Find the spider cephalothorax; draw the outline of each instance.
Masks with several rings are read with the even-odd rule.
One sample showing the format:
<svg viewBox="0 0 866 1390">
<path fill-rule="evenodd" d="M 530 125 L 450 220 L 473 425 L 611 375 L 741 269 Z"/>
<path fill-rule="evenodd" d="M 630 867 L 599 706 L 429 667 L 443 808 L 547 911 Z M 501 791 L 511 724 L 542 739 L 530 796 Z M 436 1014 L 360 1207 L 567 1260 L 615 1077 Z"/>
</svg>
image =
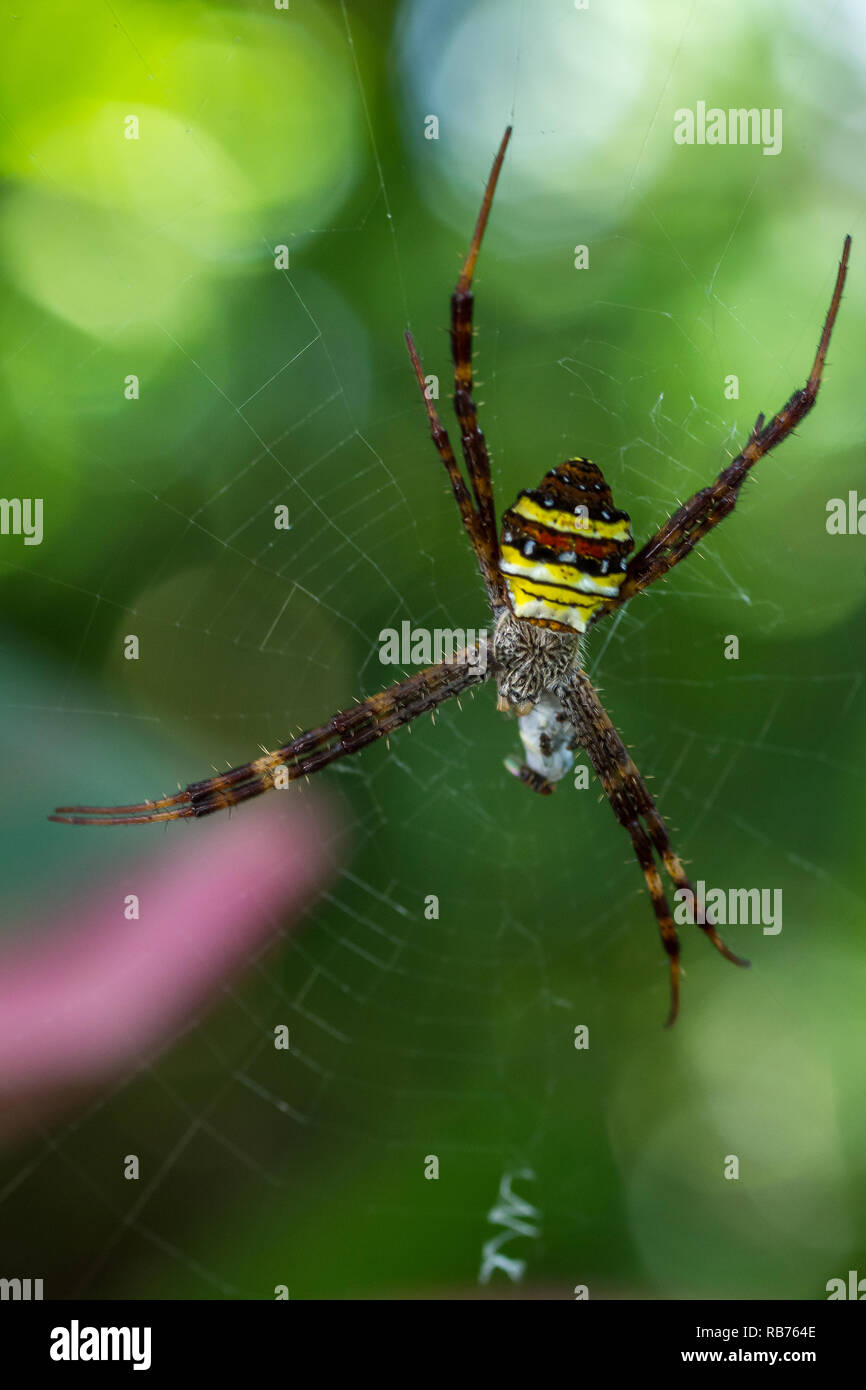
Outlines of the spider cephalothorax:
<svg viewBox="0 0 866 1390">
<path fill-rule="evenodd" d="M 580 665 L 580 635 L 572 630 L 558 629 L 517 618 L 508 607 L 499 613 L 493 635 L 492 654 L 501 710 L 524 714 L 547 692 L 557 688 Z"/>
<path fill-rule="evenodd" d="M 337 759 L 356 752 L 494 675 L 501 708 L 517 713 L 526 762 L 508 761 L 509 770 L 534 790 L 548 793 L 570 768 L 573 747 L 583 747 L 617 819 L 629 835 L 649 893 L 669 965 L 671 993 L 669 1024 L 677 1017 L 679 994 L 679 939 L 665 896 L 658 860 L 676 888 L 694 893 L 659 811 L 582 665 L 581 638 L 593 625 L 670 571 L 734 508 L 748 471 L 793 430 L 814 405 L 845 280 L 851 240 L 846 238 L 829 309 L 809 378 L 768 422 L 760 414 L 742 450 L 711 483 L 682 504 L 634 556 L 628 515 L 616 510 L 601 470 L 583 458 L 571 459 L 551 470 L 534 491 L 524 491 L 504 516 L 499 544 L 489 457 L 474 405 L 471 349 L 473 325 L 472 278 L 510 132 L 508 128 L 496 156 L 469 251 L 451 300 L 451 341 L 454 364 L 454 402 L 466 475 L 458 466 L 449 437 L 428 394 L 424 373 L 411 334 L 405 335 L 430 427 L 481 571 L 493 620 L 492 661 L 480 660 L 488 639 L 448 660 L 418 672 L 245 765 L 192 784 L 170 796 L 125 806 L 59 807 L 53 819 L 76 824 L 136 824 L 205 816 L 317 772 Z M 727 949 L 708 914 L 696 923 L 720 953 L 738 965 L 748 964 Z"/>
</svg>

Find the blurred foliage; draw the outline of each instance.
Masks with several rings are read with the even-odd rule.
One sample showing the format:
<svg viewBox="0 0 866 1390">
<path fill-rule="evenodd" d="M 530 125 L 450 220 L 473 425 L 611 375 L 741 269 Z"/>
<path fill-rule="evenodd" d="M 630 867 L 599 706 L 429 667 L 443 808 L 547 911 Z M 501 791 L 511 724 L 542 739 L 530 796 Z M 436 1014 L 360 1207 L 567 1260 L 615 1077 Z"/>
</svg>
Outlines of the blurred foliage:
<svg viewBox="0 0 866 1390">
<path fill-rule="evenodd" d="M 541 1211 L 539 1240 L 514 1239 L 506 1253 L 527 1260 L 527 1283 L 566 1296 L 581 1282 L 597 1296 L 821 1297 L 828 1278 L 866 1265 L 866 1168 L 858 1043 L 863 984 L 864 538 L 826 535 L 826 500 L 866 489 L 860 369 L 866 314 L 861 268 L 862 138 L 850 116 L 863 79 L 862 48 L 838 46 L 806 3 L 693 8 L 687 0 L 577 12 L 546 0 L 521 24 L 519 3 L 222 5 L 183 0 L 102 8 L 45 0 L 3 20 L 0 239 L 3 259 L 0 397 L 5 496 L 44 496 L 47 534 L 39 548 L 1 541 L 8 690 L 4 742 L 13 776 L 2 827 L 18 848 L 10 891 L 21 901 L 42 864 L 57 887 L 161 841 L 156 827 L 133 846 L 45 825 L 42 813 L 59 799 L 127 800 L 248 757 L 389 681 L 376 656 L 379 629 L 399 622 L 466 627 L 484 621 L 483 594 L 418 403 L 401 336 L 409 323 L 448 406 L 448 299 L 497 141 L 513 112 L 515 131 L 477 278 L 478 371 L 500 505 L 571 453 L 598 459 L 640 538 L 721 467 L 760 411 L 778 408 L 808 372 L 845 232 L 854 234 L 851 276 L 818 409 L 747 487 L 735 516 L 693 559 L 590 643 L 589 663 L 693 870 L 710 885 L 782 887 L 786 912 L 780 937 L 745 927 L 727 933 L 755 962 L 743 976 L 686 933 L 683 1021 L 665 1035 L 666 969 L 628 842 L 593 794 L 531 798 L 501 770 L 516 731 L 493 717 L 490 691 L 327 775 L 344 827 L 344 873 L 311 911 L 301 943 L 273 954 L 177 1047 L 95 1106 L 52 1121 L 8 1154 L 7 1265 L 43 1274 L 53 1296 L 268 1297 L 284 1282 L 295 1296 L 446 1295 L 473 1288 L 502 1174 L 529 1167 L 537 1176 L 514 1187 Z M 673 110 L 696 103 L 784 109 L 784 152 L 674 145 Z M 120 1240 L 118 1215 L 140 1200 L 119 1175 L 127 1151 L 160 1176 Z M 274 1023 L 290 1024 L 296 1054 L 272 1054 Z M 126 632 L 140 634 L 143 660 L 122 659 Z M 723 1181 L 725 1155 L 740 1156 L 740 1182 Z M 273 510 L 289 505 L 292 531 L 274 532 Z M 166 1162 L 207 1106 L 209 1123 Z M 722 659 L 726 634 L 740 636 L 740 661 Z M 440 1156 L 440 1181 L 423 1180 L 426 1154 Z M 578 1023 L 590 1025 L 590 1051 L 571 1046 Z M 428 893 L 441 895 L 440 921 L 423 918 Z M 590 270 L 574 270 L 577 244 L 590 246 Z M 273 268 L 277 245 L 289 248 L 288 273 Z"/>
</svg>

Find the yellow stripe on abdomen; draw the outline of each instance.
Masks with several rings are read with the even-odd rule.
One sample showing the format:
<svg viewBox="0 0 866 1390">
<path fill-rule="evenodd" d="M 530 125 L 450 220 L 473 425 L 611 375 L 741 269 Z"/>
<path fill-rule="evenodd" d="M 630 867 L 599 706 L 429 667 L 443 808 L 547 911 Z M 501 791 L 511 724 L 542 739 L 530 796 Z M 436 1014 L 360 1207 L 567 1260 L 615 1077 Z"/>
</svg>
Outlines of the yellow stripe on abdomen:
<svg viewBox="0 0 866 1390">
<path fill-rule="evenodd" d="M 582 594 L 573 589 L 549 587 L 543 587 L 533 583 L 511 578 L 508 587 L 513 610 L 516 617 L 546 625 L 553 623 L 571 628 L 578 632 L 584 632 L 595 612 L 605 606 L 605 599 L 599 596 Z"/>
<path fill-rule="evenodd" d="M 538 505 L 525 492 L 518 499 L 511 510 L 517 515 L 539 523 L 547 528 L 592 539 L 627 540 L 631 535 L 629 518 L 607 522 L 593 518 L 589 513 L 588 501 L 576 504 L 586 507 L 586 512 L 573 514 Z"/>
<path fill-rule="evenodd" d="M 502 545 L 500 569 L 503 574 L 550 585 L 557 585 L 569 589 L 575 589 L 574 579 L 576 563 L 549 564 L 539 563 L 527 558 L 512 545 Z M 618 571 L 600 576 L 592 576 L 581 573 L 579 591 L 588 594 L 596 594 L 606 597 L 616 597 L 625 572 Z"/>
</svg>

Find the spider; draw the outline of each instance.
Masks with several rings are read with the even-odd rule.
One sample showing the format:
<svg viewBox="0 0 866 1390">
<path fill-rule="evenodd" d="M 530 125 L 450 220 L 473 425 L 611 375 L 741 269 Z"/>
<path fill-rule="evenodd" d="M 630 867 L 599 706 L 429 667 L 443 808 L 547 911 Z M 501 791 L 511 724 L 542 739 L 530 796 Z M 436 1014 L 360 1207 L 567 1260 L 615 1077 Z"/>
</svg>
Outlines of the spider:
<svg viewBox="0 0 866 1390">
<path fill-rule="evenodd" d="M 313 773 L 363 748 L 493 676 L 498 690 L 497 709 L 516 715 L 525 760 L 508 759 L 505 766 L 529 788 L 548 795 L 571 768 L 575 748 L 584 748 L 619 823 L 629 835 L 648 890 L 669 965 L 670 1005 L 666 1026 L 673 1025 L 679 1010 L 680 946 L 656 859 L 677 889 L 692 889 L 655 803 L 582 664 L 582 638 L 598 622 L 665 575 L 734 509 L 744 480 L 752 466 L 785 438 L 814 406 L 846 276 L 851 240 L 846 236 L 832 297 L 809 378 L 768 422 L 760 414 L 742 451 L 705 487 L 680 506 L 635 555 L 629 516 L 616 508 L 599 466 L 575 456 L 547 472 L 535 490 L 523 491 L 504 516 L 498 537 L 489 456 L 472 395 L 473 275 L 512 128 L 507 128 L 492 166 L 470 247 L 451 299 L 451 345 L 454 367 L 454 402 L 466 475 L 458 466 L 449 437 L 426 390 L 424 373 L 411 333 L 404 335 L 435 445 L 443 463 L 486 588 L 493 623 L 476 645 L 414 674 L 249 763 L 187 786 L 172 796 L 122 807 L 58 807 L 51 820 L 86 825 L 140 824 L 206 816 Z M 720 954 L 736 965 L 748 965 L 725 945 L 711 919 L 697 924 Z"/>
</svg>

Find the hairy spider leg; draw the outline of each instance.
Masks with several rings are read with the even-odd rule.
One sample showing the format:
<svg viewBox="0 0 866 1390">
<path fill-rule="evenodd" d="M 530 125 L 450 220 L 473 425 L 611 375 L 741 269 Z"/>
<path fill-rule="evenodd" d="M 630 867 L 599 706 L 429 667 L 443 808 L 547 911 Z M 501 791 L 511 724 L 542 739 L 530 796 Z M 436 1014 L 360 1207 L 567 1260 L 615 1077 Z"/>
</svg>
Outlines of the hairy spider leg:
<svg viewBox="0 0 866 1390">
<path fill-rule="evenodd" d="M 670 970 L 671 1006 L 666 1026 L 670 1027 L 676 1020 L 679 1008 L 680 943 L 653 854 L 653 844 L 676 887 L 693 890 L 680 861 L 673 851 L 666 826 L 635 764 L 608 715 L 588 675 L 583 671 L 576 671 L 570 684 L 564 684 L 559 695 L 579 743 L 586 750 L 617 820 L 628 831 L 650 895 Z M 709 940 L 726 959 L 739 966 L 747 966 L 749 962 L 737 956 L 727 948 L 711 921 L 701 926 Z"/>
<path fill-rule="evenodd" d="M 630 561 L 616 606 L 620 606 L 660 578 L 684 558 L 707 533 L 734 510 L 743 481 L 753 465 L 785 439 L 814 406 L 820 386 L 828 348 L 841 300 L 847 273 L 851 239 L 846 235 L 836 278 L 834 290 L 813 364 L 805 386 L 797 390 L 777 414 L 765 425 L 763 415 L 759 415 L 745 447 L 720 473 L 712 485 L 698 491 L 667 520 Z"/>
<path fill-rule="evenodd" d="M 427 392 L 425 378 L 419 355 L 411 333 L 407 331 L 405 337 L 430 424 L 433 441 L 444 464 L 468 534 L 476 554 L 492 609 L 501 609 L 506 603 L 504 582 L 498 568 L 499 552 L 489 453 L 477 419 L 477 409 L 473 396 L 472 352 L 473 320 L 473 297 L 471 285 L 483 236 L 511 132 L 507 127 L 491 169 L 470 247 L 451 299 L 451 346 L 454 365 L 454 407 L 461 433 L 461 448 L 471 487 L 471 494 L 460 471 L 447 433 Z"/>
<path fill-rule="evenodd" d="M 471 287 L 480 248 L 512 128 L 508 126 L 505 132 L 491 170 L 470 247 L 451 299 L 451 347 L 454 366 L 454 407 L 461 431 L 461 445 L 472 484 L 485 537 L 495 554 L 497 528 L 492 486 L 490 461 L 485 439 L 477 421 L 477 409 L 473 396 L 472 348 L 474 298 Z"/>
<path fill-rule="evenodd" d="M 71 824 L 96 825 L 135 824 L 206 816 L 245 801 L 283 784 L 318 771 L 338 759 L 357 752 L 405 724 L 487 679 L 486 661 L 481 661 L 479 647 L 466 648 L 452 659 L 423 670 L 346 711 L 340 712 L 320 727 L 303 733 L 278 749 L 241 766 L 190 785 L 175 795 L 132 805 L 104 807 L 72 806 L 58 807 L 50 820 Z"/>
</svg>

